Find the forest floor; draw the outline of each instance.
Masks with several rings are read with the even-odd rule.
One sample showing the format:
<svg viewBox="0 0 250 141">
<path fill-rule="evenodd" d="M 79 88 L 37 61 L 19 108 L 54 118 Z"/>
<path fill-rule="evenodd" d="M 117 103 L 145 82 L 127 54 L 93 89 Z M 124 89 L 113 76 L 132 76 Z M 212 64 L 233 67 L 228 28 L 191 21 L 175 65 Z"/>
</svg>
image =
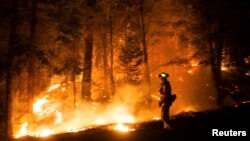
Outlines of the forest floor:
<svg viewBox="0 0 250 141">
<path fill-rule="evenodd" d="M 211 110 L 199 112 L 192 112 L 184 113 L 171 117 L 171 129 L 165 129 L 164 130 L 162 120 L 145 122 L 141 123 L 131 124 L 135 130 L 126 133 L 120 132 L 115 131 L 110 129 L 111 125 L 106 125 L 90 129 L 75 133 L 69 133 L 59 134 L 47 137 L 42 138 L 28 137 L 24 137 L 17 139 L 13 139 L 13 141 L 168 141 L 191 140 L 197 140 L 202 141 L 206 140 L 231 139 L 228 137 L 222 137 L 212 136 L 212 130 L 217 129 L 220 131 L 225 131 L 232 132 L 231 135 L 232 136 L 236 135 L 240 131 L 245 131 L 245 137 L 234 137 L 232 138 L 238 141 L 245 140 L 249 141 L 250 133 L 250 126 L 249 122 L 250 118 L 250 102 L 244 102 L 241 104 L 230 107 L 223 108 L 219 110 Z"/>
</svg>

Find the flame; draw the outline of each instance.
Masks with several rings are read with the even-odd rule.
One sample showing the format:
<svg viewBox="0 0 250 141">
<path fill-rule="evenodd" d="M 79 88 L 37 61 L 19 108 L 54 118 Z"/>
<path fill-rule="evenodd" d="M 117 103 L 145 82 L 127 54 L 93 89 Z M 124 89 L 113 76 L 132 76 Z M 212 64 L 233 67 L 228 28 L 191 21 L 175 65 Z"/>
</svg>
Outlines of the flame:
<svg viewBox="0 0 250 141">
<path fill-rule="evenodd" d="M 28 126 L 28 122 L 24 122 L 26 123 L 23 123 L 19 131 L 19 134 L 15 136 L 17 138 L 28 135 L 28 128 L 27 130 Z"/>
<path fill-rule="evenodd" d="M 62 85 L 60 84 L 57 84 L 50 86 L 47 91 L 48 92 L 49 92 L 56 89 Z"/>
<path fill-rule="evenodd" d="M 42 131 L 37 135 L 35 136 L 42 137 L 46 137 L 51 135 L 55 133 L 53 130 L 46 129 Z"/>
<path fill-rule="evenodd" d="M 135 123 L 135 120 L 133 116 L 129 114 L 123 114 L 125 115 L 121 115 L 119 121 L 125 122 L 128 123 Z"/>
<path fill-rule="evenodd" d="M 127 126 L 121 123 L 117 124 L 114 128 L 114 130 L 116 130 L 121 132 L 125 132 L 134 131 L 135 129 L 134 128 L 130 128 Z"/>
<path fill-rule="evenodd" d="M 54 124 L 60 124 L 63 120 L 62 112 L 58 111 L 56 111 L 56 118 Z"/>
<path fill-rule="evenodd" d="M 66 121 L 64 116 L 65 114 L 59 109 L 54 105 L 58 105 L 57 101 L 50 100 L 48 96 L 45 96 L 41 98 L 37 98 L 33 105 L 33 113 L 35 120 L 38 123 L 31 123 L 33 129 L 32 131 L 28 130 L 28 122 L 25 122 L 21 127 L 19 133 L 15 136 L 16 138 L 27 135 L 39 137 L 46 137 L 56 133 L 63 132 L 78 132 L 84 130 L 91 127 L 91 125 L 102 125 L 112 123 L 118 123 L 116 127 L 113 129 L 124 131 L 122 132 L 128 131 L 132 131 L 132 129 L 130 129 L 126 126 L 119 123 L 134 123 L 136 122 L 135 117 L 131 114 L 130 113 L 125 105 L 120 104 L 116 104 L 111 106 L 111 110 L 106 113 L 101 114 L 99 113 L 94 114 L 94 117 L 97 117 L 95 121 L 94 122 L 88 121 L 84 128 L 84 124 L 82 125 L 77 125 L 78 123 L 74 124 L 75 121 Z M 102 105 L 98 103 L 92 103 L 91 102 L 90 107 L 92 107 L 88 113 L 95 113 Z M 83 114 L 82 113 L 79 109 L 76 109 L 74 113 L 74 114 L 79 115 Z M 57 125 L 55 126 L 52 125 Z"/>
<path fill-rule="evenodd" d="M 43 109 L 43 105 L 48 102 L 47 97 L 43 97 L 45 98 L 37 99 L 37 100 L 33 105 L 33 113 L 38 114 L 42 113 Z"/>
<path fill-rule="evenodd" d="M 224 66 L 221 66 L 221 71 L 228 71 L 228 68 Z"/>
<path fill-rule="evenodd" d="M 32 117 L 33 119 L 23 123 L 22 125 L 14 129 L 14 134 L 16 138 L 26 135 L 40 137 L 44 137 L 52 135 L 52 134 L 70 132 L 77 132 L 101 125 L 108 124 L 115 124 L 111 130 L 117 130 L 115 131 L 126 132 L 133 131 L 136 129 L 132 125 L 137 122 L 152 120 L 160 120 L 161 118 L 156 116 L 159 114 L 160 116 L 160 111 L 157 106 L 157 111 L 150 111 L 151 113 L 149 115 L 148 111 L 136 110 L 138 106 L 138 99 L 141 100 L 140 91 L 134 90 L 129 87 L 122 89 L 120 93 L 116 94 L 114 98 L 108 103 L 103 104 L 99 102 L 94 102 L 90 103 L 77 101 L 73 104 L 74 99 L 73 99 L 71 94 L 67 94 L 69 91 L 67 85 L 67 89 L 62 89 L 60 84 L 49 86 L 48 90 L 34 97 L 34 102 L 32 106 Z M 153 94 L 151 96 L 155 101 L 159 101 L 159 95 Z M 137 94 L 138 98 L 134 96 Z"/>
<path fill-rule="evenodd" d="M 153 117 L 153 120 L 161 120 L 161 117 Z"/>
<path fill-rule="evenodd" d="M 95 123 L 98 125 L 102 125 L 106 124 L 106 121 L 102 119 L 97 119 Z"/>
</svg>

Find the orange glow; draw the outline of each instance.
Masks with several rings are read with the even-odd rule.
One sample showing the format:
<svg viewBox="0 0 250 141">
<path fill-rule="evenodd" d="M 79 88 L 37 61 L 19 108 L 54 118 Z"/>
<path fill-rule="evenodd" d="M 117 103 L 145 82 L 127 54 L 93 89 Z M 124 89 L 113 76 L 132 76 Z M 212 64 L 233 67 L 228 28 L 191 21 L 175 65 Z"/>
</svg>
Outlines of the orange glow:
<svg viewBox="0 0 250 141">
<path fill-rule="evenodd" d="M 193 74 L 194 73 L 192 69 L 191 69 L 187 71 L 189 74 Z"/>
<path fill-rule="evenodd" d="M 62 112 L 58 111 L 56 111 L 56 118 L 54 124 L 58 124 L 62 122 L 63 120 Z"/>
<path fill-rule="evenodd" d="M 153 120 L 161 120 L 161 117 L 153 117 Z"/>
<path fill-rule="evenodd" d="M 197 67 L 199 65 L 199 61 L 197 60 L 191 60 L 191 62 L 190 62 L 192 67 Z"/>
<path fill-rule="evenodd" d="M 50 86 L 47 91 L 48 92 L 49 92 L 56 89 L 62 85 L 60 84 L 57 84 Z"/>
<path fill-rule="evenodd" d="M 15 136 L 17 138 L 28 135 L 28 129 L 27 131 L 28 123 L 29 122 L 25 122 L 21 127 L 18 134 Z"/>
<path fill-rule="evenodd" d="M 114 130 L 116 130 L 121 132 L 125 132 L 134 131 L 135 129 L 134 128 L 130 128 L 127 126 L 121 123 L 117 124 L 114 128 Z"/>
<path fill-rule="evenodd" d="M 54 131 L 47 129 L 42 131 L 37 135 L 35 136 L 42 137 L 46 137 L 51 135 L 54 134 Z"/>
<path fill-rule="evenodd" d="M 46 102 L 47 104 L 47 98 L 45 97 L 41 99 L 38 99 L 33 105 L 33 113 L 38 114 L 40 114 L 43 110 L 43 106 Z"/>
<path fill-rule="evenodd" d="M 72 95 L 68 89 L 72 84 L 68 83 L 69 86 L 62 88 L 60 84 L 55 84 L 55 81 L 50 87 L 40 94 L 37 94 L 34 98 L 34 102 L 32 106 L 32 119 L 29 118 L 28 119 L 24 112 L 23 120 L 20 119 L 20 125 L 15 126 L 14 133 L 13 135 L 18 138 L 19 137 L 29 135 L 29 136 L 44 137 L 49 136 L 53 134 L 69 132 L 77 132 L 101 125 L 110 124 L 115 124 L 115 126 L 112 126 L 112 130 L 116 130 L 122 132 L 127 132 L 137 130 L 131 126 L 135 123 L 152 120 L 161 120 L 160 113 L 160 107 L 158 107 L 158 102 L 160 99 L 160 94 L 156 93 L 150 95 L 153 101 L 153 108 L 149 110 L 149 108 L 141 106 L 143 99 L 142 89 L 138 87 L 127 85 L 118 89 L 115 95 L 109 103 L 102 104 L 102 103 L 97 101 L 90 103 L 84 102 L 80 100 L 80 94 L 76 94 L 76 101 L 73 105 L 74 99 L 73 101 Z M 174 113 L 179 113 L 183 111 L 192 111 L 197 110 L 193 107 L 182 107 L 178 109 L 174 109 Z M 181 76 L 179 80 L 184 80 Z M 96 94 L 95 90 L 93 93 Z"/>
<path fill-rule="evenodd" d="M 228 71 L 228 68 L 223 66 L 221 66 L 221 70 L 224 71 Z"/>
<path fill-rule="evenodd" d="M 186 107 L 181 111 L 184 112 L 189 112 L 192 111 L 190 112 L 197 111 L 195 108 L 196 107 L 190 106 Z"/>
<path fill-rule="evenodd" d="M 101 119 L 97 119 L 95 123 L 98 125 L 102 125 L 106 124 L 105 120 Z"/>
<path fill-rule="evenodd" d="M 182 82 L 184 81 L 183 77 L 179 77 L 178 80 Z"/>
</svg>

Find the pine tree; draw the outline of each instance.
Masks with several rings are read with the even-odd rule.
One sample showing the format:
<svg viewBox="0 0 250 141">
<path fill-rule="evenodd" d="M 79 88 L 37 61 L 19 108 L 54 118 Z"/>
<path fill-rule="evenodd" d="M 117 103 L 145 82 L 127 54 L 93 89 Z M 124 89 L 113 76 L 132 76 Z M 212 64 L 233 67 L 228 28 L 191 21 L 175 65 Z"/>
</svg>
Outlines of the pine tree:
<svg viewBox="0 0 250 141">
<path fill-rule="evenodd" d="M 141 74 L 140 69 L 140 65 L 142 64 L 143 54 L 138 38 L 137 38 L 133 36 L 127 36 L 125 40 L 125 44 L 121 49 L 121 54 L 119 55 L 120 65 L 122 71 L 125 75 L 125 81 L 128 83 L 132 84 L 136 84 L 140 82 L 140 77 L 139 77 Z"/>
</svg>

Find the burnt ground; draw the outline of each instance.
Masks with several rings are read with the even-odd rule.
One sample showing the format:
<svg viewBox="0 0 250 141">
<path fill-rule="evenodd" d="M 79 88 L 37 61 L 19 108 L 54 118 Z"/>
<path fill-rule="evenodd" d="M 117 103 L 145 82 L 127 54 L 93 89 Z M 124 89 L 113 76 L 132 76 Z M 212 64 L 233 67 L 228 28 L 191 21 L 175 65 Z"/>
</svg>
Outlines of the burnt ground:
<svg viewBox="0 0 250 141">
<path fill-rule="evenodd" d="M 163 129 L 162 121 L 151 121 L 142 123 L 134 124 L 130 124 L 137 130 L 126 133 L 122 133 L 108 129 L 113 125 L 107 125 L 98 127 L 75 133 L 67 133 L 55 135 L 48 137 L 43 138 L 25 137 L 13 140 L 16 141 L 168 141 L 191 140 L 197 140 L 201 141 L 206 140 L 223 140 L 232 139 L 237 141 L 246 140 L 250 141 L 250 103 L 243 103 L 237 106 L 224 108 L 219 110 L 196 112 L 183 113 L 179 115 L 172 117 L 171 124 L 172 129 Z M 212 136 L 212 129 L 217 129 L 221 131 L 246 131 L 246 137 L 220 137 Z"/>
</svg>

